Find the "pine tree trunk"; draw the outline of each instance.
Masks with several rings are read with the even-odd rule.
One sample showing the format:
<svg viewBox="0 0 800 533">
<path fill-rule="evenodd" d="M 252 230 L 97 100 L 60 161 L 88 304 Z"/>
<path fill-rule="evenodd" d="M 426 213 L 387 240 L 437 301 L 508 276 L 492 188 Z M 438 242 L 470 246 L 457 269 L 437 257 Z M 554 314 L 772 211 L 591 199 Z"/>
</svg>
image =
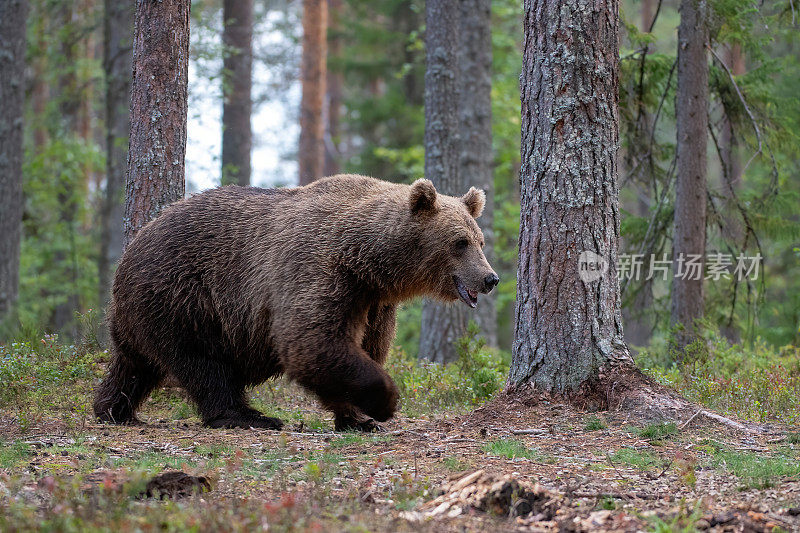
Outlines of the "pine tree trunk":
<svg viewBox="0 0 800 533">
<path fill-rule="evenodd" d="M 521 161 L 521 217 L 515 336 L 509 383 L 511 389 L 532 385 L 538 390 L 567 395 L 591 392 L 601 374 L 610 370 L 631 369 L 633 364 L 623 339 L 618 278 L 616 274 L 620 217 L 618 204 L 617 155 L 619 140 L 618 103 L 618 1 L 597 2 L 586 0 L 525 0 L 523 68 L 521 78 L 522 122 Z M 579 273 L 581 252 L 596 254 L 587 258 L 608 268 Z"/>
<path fill-rule="evenodd" d="M 459 196 L 467 191 L 459 173 L 460 157 L 458 98 L 458 48 L 459 3 L 455 0 L 427 0 L 426 5 L 426 38 L 425 111 L 425 176 L 433 182 L 439 193 Z M 465 334 L 468 318 L 466 306 L 445 304 L 425 299 L 422 314 L 419 357 L 446 364 L 458 358 L 454 342 Z"/>
<path fill-rule="evenodd" d="M 223 107 L 222 162 L 222 184 L 230 184 L 249 185 L 251 180 L 251 150 L 252 140 L 251 125 L 252 49 L 253 13 L 253 0 L 224 0 L 223 15 L 224 22 L 223 41 L 225 49 L 223 81 L 224 99 Z"/>
<path fill-rule="evenodd" d="M 722 119 L 720 138 L 720 147 L 722 163 L 721 191 L 726 203 L 723 214 L 725 231 L 724 237 L 739 246 L 743 246 L 745 233 L 736 202 L 736 196 L 740 187 L 743 169 L 739 149 L 739 145 L 732 121 L 726 115 Z M 746 73 L 744 54 L 739 44 L 732 44 L 728 50 L 726 60 L 728 67 L 734 76 L 740 76 Z M 741 342 L 740 332 L 737 324 L 731 319 L 720 325 L 720 331 L 732 345 Z"/>
<path fill-rule="evenodd" d="M 124 224 L 125 245 L 131 241 L 138 230 L 155 217 L 166 206 L 184 196 L 184 161 L 186 144 L 189 26 L 190 0 L 137 0 L 133 49 L 133 77 L 131 91 L 130 120 L 131 124 L 126 184 L 126 198 Z"/>
<path fill-rule="evenodd" d="M 65 173 L 58 177 L 59 220 L 66 230 L 66 250 L 57 250 L 54 256 L 54 264 L 63 274 L 58 293 L 65 296 L 53 309 L 50 324 L 53 331 L 66 334 L 74 341 L 77 336 L 77 325 L 74 319 L 75 312 L 79 310 L 79 297 L 77 293 L 77 266 L 75 244 L 78 205 L 77 190 L 78 182 L 76 176 Z M 79 115 L 81 104 L 81 99 L 76 66 L 78 37 L 76 23 L 73 19 L 74 7 L 71 3 L 64 3 L 59 6 L 60 37 L 61 59 L 64 63 L 58 78 L 59 113 L 62 120 L 59 133 L 62 138 L 76 139 L 78 135 Z"/>
<path fill-rule="evenodd" d="M 707 141 L 708 69 L 706 48 L 708 37 L 705 0 L 682 0 L 680 10 L 680 24 L 678 30 L 678 60 L 676 108 L 677 112 L 677 173 L 674 214 L 673 260 L 673 276 L 671 302 L 671 324 L 682 328 L 676 336 L 677 347 L 682 348 L 695 338 L 695 321 L 703 317 L 704 307 L 703 272 L 706 232 L 706 203 Z M 681 276 L 687 270 L 683 263 L 694 256 L 699 256 L 701 276 Z"/>
<path fill-rule="evenodd" d="M 326 86 L 327 98 L 326 115 L 327 130 L 325 134 L 325 151 L 323 171 L 323 175 L 328 176 L 338 174 L 341 170 L 340 137 L 340 123 L 342 103 L 343 77 L 340 69 L 332 69 L 327 65 L 326 70 Z M 339 58 L 342 52 L 341 20 L 343 5 L 342 0 L 328 0 L 328 5 L 330 28 L 328 42 L 328 58 Z"/>
<path fill-rule="evenodd" d="M 124 236 L 123 231 L 125 177 L 127 162 L 128 137 L 130 126 L 129 116 L 134 4 L 115 0 L 105 0 L 104 25 L 104 53 L 103 64 L 106 82 L 105 101 L 106 153 L 106 186 L 101 211 L 101 248 L 99 258 L 99 302 L 104 307 L 108 300 L 113 267 L 121 256 Z"/>
<path fill-rule="evenodd" d="M 484 253 L 490 264 L 494 264 L 494 201 L 491 92 L 492 47 L 491 36 L 491 0 L 461 0 L 460 7 L 459 37 L 460 41 L 458 57 L 459 67 L 459 125 L 461 146 L 459 175 L 464 187 L 474 186 L 486 192 L 486 206 L 478 222 L 485 239 Z M 497 292 L 493 291 L 482 298 L 474 316 L 483 336 L 489 346 L 497 346 L 497 323 L 496 302 Z"/>
<path fill-rule="evenodd" d="M 304 0 L 303 30 L 302 83 L 302 93 L 300 117 L 301 130 L 298 150 L 299 176 L 299 185 L 305 185 L 323 176 L 324 160 L 324 132 L 323 109 L 325 90 L 327 51 L 327 0 Z"/>
<path fill-rule="evenodd" d="M 25 90 L 24 75 L 25 67 L 27 0 L 9 0 L 0 3 L 0 75 L 0 322 L 4 319 L 14 306 L 18 296 L 23 197 L 22 192 L 23 125 L 23 117 Z"/>
</svg>

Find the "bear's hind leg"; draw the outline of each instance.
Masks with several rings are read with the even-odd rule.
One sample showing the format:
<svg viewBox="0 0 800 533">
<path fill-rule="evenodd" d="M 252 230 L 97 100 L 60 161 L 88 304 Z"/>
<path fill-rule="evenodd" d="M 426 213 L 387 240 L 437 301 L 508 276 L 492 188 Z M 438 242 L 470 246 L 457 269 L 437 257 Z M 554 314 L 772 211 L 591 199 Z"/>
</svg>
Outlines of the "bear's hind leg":
<svg viewBox="0 0 800 533">
<path fill-rule="evenodd" d="M 243 384 L 234 378 L 234 372 L 229 366 L 218 361 L 206 358 L 181 358 L 185 363 L 173 369 L 175 376 L 196 403 L 204 425 L 214 428 L 253 428 L 281 429 L 283 422 L 279 419 L 265 416 L 248 405 Z"/>
<path fill-rule="evenodd" d="M 93 408 L 96 417 L 103 422 L 118 424 L 136 424 L 140 422 L 135 418 L 136 410 L 163 378 L 163 372 L 132 348 L 123 343 L 115 343 L 113 351 L 114 355 L 108 374 L 96 392 Z"/>
</svg>

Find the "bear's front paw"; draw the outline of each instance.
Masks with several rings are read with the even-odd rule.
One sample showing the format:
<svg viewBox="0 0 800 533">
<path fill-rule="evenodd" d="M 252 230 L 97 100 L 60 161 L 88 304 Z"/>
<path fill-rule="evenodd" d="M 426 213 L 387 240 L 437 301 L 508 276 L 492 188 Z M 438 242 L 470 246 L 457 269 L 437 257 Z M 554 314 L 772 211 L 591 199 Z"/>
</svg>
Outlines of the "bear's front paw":
<svg viewBox="0 0 800 533">
<path fill-rule="evenodd" d="M 381 380 L 377 380 L 363 389 L 360 401 L 355 402 L 356 406 L 369 416 L 380 422 L 384 422 L 393 416 L 397 408 L 398 399 L 399 393 L 396 386 L 392 380 L 386 375 Z"/>
<path fill-rule="evenodd" d="M 224 428 L 228 429 L 235 428 L 245 428 L 243 429 L 255 428 L 279 430 L 283 427 L 283 421 L 276 418 L 259 415 L 244 414 L 242 415 L 226 415 L 206 421 L 205 425 L 212 428 Z"/>
<path fill-rule="evenodd" d="M 368 416 L 356 408 L 352 407 L 336 413 L 335 420 L 335 431 L 359 431 L 371 433 L 372 432 L 384 432 L 385 428 L 374 420 L 372 417 Z"/>
</svg>

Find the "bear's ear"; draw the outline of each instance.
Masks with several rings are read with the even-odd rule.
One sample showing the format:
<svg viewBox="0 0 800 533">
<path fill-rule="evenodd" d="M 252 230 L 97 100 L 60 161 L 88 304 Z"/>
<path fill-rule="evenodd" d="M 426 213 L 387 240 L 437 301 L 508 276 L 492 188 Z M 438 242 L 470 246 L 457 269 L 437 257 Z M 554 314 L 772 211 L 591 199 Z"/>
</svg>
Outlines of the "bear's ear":
<svg viewBox="0 0 800 533">
<path fill-rule="evenodd" d="M 420 178 L 411 185 L 410 202 L 410 208 L 413 214 L 431 213 L 435 213 L 439 208 L 437 192 L 432 182 L 428 179 Z"/>
<path fill-rule="evenodd" d="M 471 187 L 469 191 L 462 197 L 462 201 L 466 206 L 468 211 L 473 218 L 477 218 L 480 217 L 485 206 L 486 197 L 484 191 L 480 189 L 476 189 L 475 187 Z"/>
</svg>

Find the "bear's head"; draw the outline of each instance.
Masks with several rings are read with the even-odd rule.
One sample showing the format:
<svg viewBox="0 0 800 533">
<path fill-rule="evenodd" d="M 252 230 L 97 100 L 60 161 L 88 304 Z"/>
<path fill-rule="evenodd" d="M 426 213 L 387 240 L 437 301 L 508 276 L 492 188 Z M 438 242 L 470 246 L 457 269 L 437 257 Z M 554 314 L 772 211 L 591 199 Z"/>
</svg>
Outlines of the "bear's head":
<svg viewBox="0 0 800 533">
<path fill-rule="evenodd" d="M 423 282 L 422 293 L 447 301 L 461 300 L 474 309 L 477 305 L 478 293 L 488 293 L 498 284 L 499 278 L 487 261 L 483 253 L 484 237 L 475 220 L 481 215 L 485 204 L 485 192 L 473 187 L 463 196 L 459 198 L 438 194 L 432 182 L 426 179 L 417 179 L 410 188 L 409 207 L 420 231 L 419 240 L 424 260 L 421 266 Z"/>
</svg>

